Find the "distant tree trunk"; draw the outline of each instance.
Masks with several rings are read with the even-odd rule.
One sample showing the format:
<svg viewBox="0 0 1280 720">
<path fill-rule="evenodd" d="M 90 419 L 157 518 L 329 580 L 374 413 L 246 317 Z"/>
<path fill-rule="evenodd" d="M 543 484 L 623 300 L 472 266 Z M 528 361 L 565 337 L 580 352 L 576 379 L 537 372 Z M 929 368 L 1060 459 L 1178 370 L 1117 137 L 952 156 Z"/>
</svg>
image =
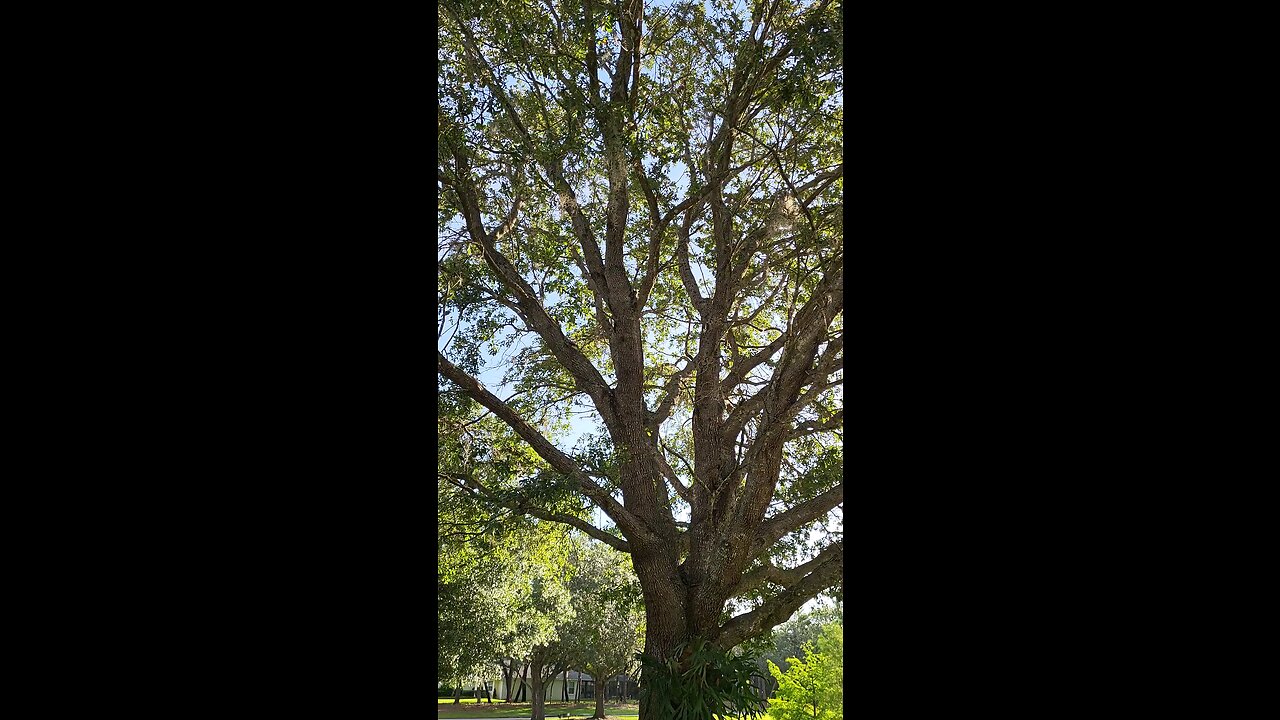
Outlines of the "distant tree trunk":
<svg viewBox="0 0 1280 720">
<path fill-rule="evenodd" d="M 530 663 L 529 672 L 530 680 L 531 720 L 545 720 L 545 693 L 542 674 L 543 670 L 542 659 L 535 654 Z"/>
<path fill-rule="evenodd" d="M 455 678 L 454 685 L 454 697 L 453 704 L 459 704 L 461 695 L 461 681 Z"/>
<path fill-rule="evenodd" d="M 527 663 L 523 666 L 521 684 L 519 690 L 519 697 L 518 702 L 523 702 L 526 697 L 528 687 L 527 682 L 529 667 Z"/>
<path fill-rule="evenodd" d="M 779 684 L 777 680 L 770 675 L 769 677 L 765 678 L 765 697 L 767 698 L 773 695 L 778 688 Z"/>
<path fill-rule="evenodd" d="M 492 692 L 487 681 L 484 683 L 484 687 L 486 698 L 487 704 L 492 704 Z"/>
<path fill-rule="evenodd" d="M 567 702 L 569 699 L 568 693 L 567 676 L 568 671 L 567 669 L 563 671 L 562 682 L 562 701 Z"/>
<path fill-rule="evenodd" d="M 505 687 L 504 702 L 513 702 L 512 693 L 512 677 L 514 673 L 514 659 L 507 659 L 502 662 L 502 666 L 503 678 Z"/>
<path fill-rule="evenodd" d="M 606 718 L 605 706 L 607 693 L 607 679 L 611 673 L 602 669 L 597 667 L 588 669 L 592 674 L 595 681 L 596 692 L 595 693 L 595 712 L 592 718 Z"/>
</svg>

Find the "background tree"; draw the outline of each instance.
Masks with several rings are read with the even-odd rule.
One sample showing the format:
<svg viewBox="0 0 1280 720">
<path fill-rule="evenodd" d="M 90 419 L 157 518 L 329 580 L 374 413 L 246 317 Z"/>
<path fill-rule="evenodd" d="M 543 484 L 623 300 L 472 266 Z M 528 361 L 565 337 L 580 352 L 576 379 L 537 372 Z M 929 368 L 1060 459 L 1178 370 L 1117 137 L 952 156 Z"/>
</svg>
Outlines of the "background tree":
<svg viewBox="0 0 1280 720">
<path fill-rule="evenodd" d="M 545 659 L 573 614 L 566 585 L 572 569 L 569 561 L 570 527 L 516 513 L 494 513 L 485 501 L 469 490 L 465 481 L 478 477 L 495 484 L 534 468 L 532 452 L 520 444 L 503 443 L 504 436 L 492 434 L 497 421 L 469 414 L 470 405 L 451 403 L 443 397 L 440 407 L 438 558 L 439 629 L 437 637 L 442 677 L 457 685 L 466 680 L 488 680 L 497 658 L 511 659 L 500 667 L 514 670 L 517 657 L 521 666 L 528 667 L 531 656 Z"/>
<path fill-rule="evenodd" d="M 487 593 L 485 589 L 468 577 L 458 583 L 439 583 L 438 594 L 440 607 L 437 643 L 439 680 L 457 689 L 470 681 L 483 676 L 485 670 L 491 665 L 492 635 L 484 628 L 485 619 L 500 617 L 504 609 L 499 599 Z M 455 691 L 455 703 L 459 695 Z"/>
<path fill-rule="evenodd" d="M 788 668 L 788 658 L 802 657 L 805 643 L 817 644 L 824 628 L 843 621 L 843 612 L 840 605 L 820 605 L 808 611 L 799 613 L 789 620 L 749 643 L 751 651 L 757 656 L 760 673 L 760 689 L 767 698 L 777 690 L 777 682 L 768 671 L 768 663 L 772 662 L 785 672 Z"/>
<path fill-rule="evenodd" d="M 834 623 L 824 626 L 816 645 L 818 652 L 825 660 L 822 667 L 822 680 L 830 690 L 828 700 L 837 720 L 841 720 L 843 716 L 843 623 Z"/>
<path fill-rule="evenodd" d="M 590 674 L 596 683 L 594 718 L 605 718 L 605 687 L 608 680 L 620 674 L 632 674 L 637 668 L 636 655 L 641 649 L 643 633 L 643 610 L 639 583 L 632 570 L 629 557 L 601 543 L 589 542 L 583 544 L 574 558 L 575 576 L 569 587 L 577 614 L 564 636 L 569 644 L 574 667 Z"/>
<path fill-rule="evenodd" d="M 505 655 L 498 658 L 498 664 L 504 686 L 504 702 L 514 702 L 514 693 L 513 678 L 519 677 L 523 667 L 523 663 L 518 659 L 510 655 Z"/>
<path fill-rule="evenodd" d="M 769 700 L 769 716 L 775 720 L 843 720 L 842 686 L 843 676 L 843 644 L 842 625 L 833 623 L 823 627 L 816 648 L 813 642 L 805 642 L 803 648 L 804 659 L 793 657 L 788 659 L 788 669 L 784 672 L 772 661 L 768 662 L 770 672 L 779 683 L 775 696 Z"/>
<path fill-rule="evenodd" d="M 566 635 L 576 613 L 567 585 L 568 576 L 562 575 L 558 577 L 543 576 L 534 579 L 535 599 L 534 612 L 547 619 L 550 627 L 541 641 L 534 645 L 528 654 L 526 664 L 532 715 L 532 720 L 543 720 L 545 716 L 545 683 L 568 667 L 571 661 L 570 644 L 566 642 Z"/>
<path fill-rule="evenodd" d="M 485 429 L 492 442 L 469 446 L 470 467 L 446 476 L 499 514 L 521 514 L 568 524 L 632 556 L 646 608 L 645 652 L 661 660 L 695 636 L 728 649 L 781 623 L 807 600 L 841 583 L 843 540 L 822 530 L 844 498 L 841 471 L 843 325 L 841 13 L 831 0 L 760 0 L 745 6 L 719 0 L 647 5 L 640 1 L 441 1 L 438 100 L 440 205 L 438 359 L 442 393 Z M 571 446 L 563 434 L 573 412 L 601 431 Z M 517 474 L 475 472 L 494 451 L 513 462 Z M 481 382 L 499 352 L 505 400 Z M 587 522 L 596 507 L 612 522 L 609 528 Z M 725 616 L 726 602 L 744 596 L 739 613 Z"/>
<path fill-rule="evenodd" d="M 506 581 L 511 577 L 495 570 L 514 559 L 511 547 L 498 532 L 487 528 L 477 519 L 482 517 L 475 508 L 449 501 L 449 489 L 441 485 L 441 513 L 438 536 L 438 631 L 437 640 L 439 680 L 454 686 L 457 703 L 462 684 L 485 674 L 495 653 L 499 652 L 502 635 L 510 630 L 513 622 L 508 609 L 519 602 L 519 588 L 515 583 Z M 475 528 L 475 532 L 463 533 L 467 542 L 461 542 L 454 529 L 461 526 Z"/>
</svg>

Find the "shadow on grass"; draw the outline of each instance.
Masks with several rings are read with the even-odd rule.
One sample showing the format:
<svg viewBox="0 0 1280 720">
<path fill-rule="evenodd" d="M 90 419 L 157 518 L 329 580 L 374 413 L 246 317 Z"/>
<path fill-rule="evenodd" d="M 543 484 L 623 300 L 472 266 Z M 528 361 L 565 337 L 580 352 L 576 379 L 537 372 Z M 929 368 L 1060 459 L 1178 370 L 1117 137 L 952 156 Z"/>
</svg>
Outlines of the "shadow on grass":
<svg viewBox="0 0 1280 720">
<path fill-rule="evenodd" d="M 438 717 L 443 718 L 530 718 L 533 706 L 529 703 L 508 703 L 497 701 L 491 704 L 484 702 L 453 705 L 452 699 L 448 699 L 448 704 L 441 702 L 438 706 Z M 548 720 L 563 718 L 570 720 L 579 720 L 592 717 L 595 712 L 595 701 L 586 702 L 558 703 L 547 702 L 544 706 L 544 713 Z M 638 716 L 638 705 L 634 703 L 624 703 L 608 702 L 605 707 L 606 717 L 632 718 Z"/>
</svg>

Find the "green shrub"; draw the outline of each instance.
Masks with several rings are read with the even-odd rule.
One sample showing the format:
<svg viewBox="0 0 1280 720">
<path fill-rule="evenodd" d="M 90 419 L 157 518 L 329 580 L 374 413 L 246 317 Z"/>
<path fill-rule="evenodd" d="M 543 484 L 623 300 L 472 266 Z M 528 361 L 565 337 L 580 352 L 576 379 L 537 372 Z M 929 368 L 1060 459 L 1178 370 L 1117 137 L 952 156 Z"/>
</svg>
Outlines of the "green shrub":
<svg viewBox="0 0 1280 720">
<path fill-rule="evenodd" d="M 803 646 L 804 660 L 788 658 L 788 669 L 784 674 L 773 661 L 768 662 L 769 670 L 780 686 L 769 701 L 769 716 L 774 720 L 843 720 L 843 637 L 841 624 L 832 624 L 823 628 L 818 641 L 818 650 L 808 641 Z"/>
</svg>

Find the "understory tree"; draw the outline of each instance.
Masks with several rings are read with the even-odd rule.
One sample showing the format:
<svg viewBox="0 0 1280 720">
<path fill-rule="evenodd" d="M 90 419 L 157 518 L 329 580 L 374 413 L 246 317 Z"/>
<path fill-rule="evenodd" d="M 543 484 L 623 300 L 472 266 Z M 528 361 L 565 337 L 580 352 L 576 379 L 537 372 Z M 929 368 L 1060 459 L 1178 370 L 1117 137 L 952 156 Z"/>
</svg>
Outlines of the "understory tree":
<svg viewBox="0 0 1280 720">
<path fill-rule="evenodd" d="M 571 644 L 566 641 L 567 628 L 577 614 L 563 583 L 541 583 L 538 589 L 544 608 L 556 608 L 553 627 L 546 639 L 536 645 L 530 650 L 526 660 L 529 696 L 531 704 L 532 720 L 541 720 L 545 717 L 546 683 L 556 675 L 569 668 L 572 662 Z"/>
<path fill-rule="evenodd" d="M 838 530 L 843 492 L 843 191 L 840 8 L 830 0 L 689 1 L 647 5 L 639 0 L 442 1 L 439 5 L 438 141 L 439 228 L 438 368 L 441 394 L 455 411 L 440 425 L 441 439 L 459 446 L 439 476 L 498 516 L 526 516 L 566 524 L 630 556 L 645 601 L 644 654 L 664 663 L 695 641 L 730 649 L 786 620 L 808 599 L 842 586 L 843 542 Z M 642 720 L 656 715 L 642 702 Z"/>
<path fill-rule="evenodd" d="M 508 699 L 512 698 L 511 672 L 518 667 L 535 686 L 541 683 L 555 657 L 565 654 L 558 648 L 561 631 L 575 617 L 567 587 L 571 576 L 570 551 L 574 541 L 570 527 L 516 513 L 493 513 L 473 494 L 443 479 L 439 482 L 438 559 L 438 651 L 441 679 L 459 685 L 464 681 L 488 681 L 495 664 L 503 670 Z M 472 473 L 490 482 L 501 477 L 519 475 L 534 459 L 520 444 L 505 446 L 496 440 L 484 446 L 485 467 Z M 468 433 L 441 434 L 438 464 L 442 475 L 477 457 L 470 443 L 495 427 L 482 421 L 471 424 Z M 459 406 L 442 396 L 439 408 L 442 428 L 459 422 Z"/>
<path fill-rule="evenodd" d="M 637 668 L 636 654 L 642 649 L 643 625 L 644 621 L 640 587 L 632 569 L 629 557 L 602 543 L 592 541 L 583 545 L 574 557 L 575 575 L 569 586 L 576 614 L 563 637 L 569 645 L 573 666 L 590 674 L 596 683 L 594 718 L 605 718 L 605 687 L 608 680 L 621 674 L 632 674 Z"/>
<path fill-rule="evenodd" d="M 769 716 L 774 720 L 843 720 L 843 629 L 841 624 L 833 623 L 822 627 L 817 642 L 804 642 L 802 649 L 803 658 L 791 657 L 787 659 L 787 669 L 784 673 L 774 662 L 768 661 L 769 670 L 779 685 L 775 697 L 769 700 Z"/>
<path fill-rule="evenodd" d="M 767 668 L 770 661 L 784 671 L 788 670 L 788 658 L 803 656 L 804 643 L 817 643 L 824 628 L 843 622 L 843 612 L 838 606 L 822 605 L 807 611 L 803 611 L 750 644 L 752 653 L 757 657 L 758 682 L 764 696 L 769 697 L 777 688 L 777 682 Z"/>
</svg>

